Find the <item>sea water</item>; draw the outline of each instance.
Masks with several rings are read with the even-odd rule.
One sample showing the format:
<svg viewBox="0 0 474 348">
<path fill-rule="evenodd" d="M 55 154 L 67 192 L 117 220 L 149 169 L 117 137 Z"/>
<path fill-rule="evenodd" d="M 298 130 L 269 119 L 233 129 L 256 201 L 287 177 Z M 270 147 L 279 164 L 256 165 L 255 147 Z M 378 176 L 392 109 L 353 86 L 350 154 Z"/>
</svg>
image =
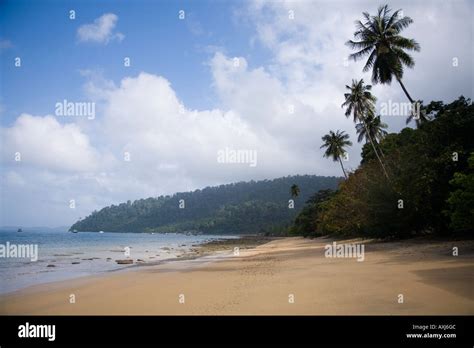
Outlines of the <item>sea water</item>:
<svg viewBox="0 0 474 348">
<path fill-rule="evenodd" d="M 96 274 L 122 269 L 131 265 L 119 265 L 115 261 L 129 258 L 134 260 L 141 259 L 147 264 L 162 260 L 174 260 L 194 246 L 217 239 L 232 238 L 238 238 L 234 236 L 198 235 L 167 233 L 168 234 L 132 233 L 85 232 L 73 233 L 69 232 L 29 231 L 20 232 L 0 230 L 0 245 L 37 245 L 37 260 L 33 261 L 29 258 L 7 257 L 0 257 L 0 293 L 10 292 L 32 285 Z"/>
</svg>

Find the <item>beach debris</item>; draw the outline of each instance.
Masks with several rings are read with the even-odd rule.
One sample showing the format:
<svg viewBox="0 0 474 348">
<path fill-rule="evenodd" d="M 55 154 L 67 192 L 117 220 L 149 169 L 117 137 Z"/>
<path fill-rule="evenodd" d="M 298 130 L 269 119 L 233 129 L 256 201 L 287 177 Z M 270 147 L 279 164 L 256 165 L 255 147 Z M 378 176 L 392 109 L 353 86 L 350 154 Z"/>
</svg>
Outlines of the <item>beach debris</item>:
<svg viewBox="0 0 474 348">
<path fill-rule="evenodd" d="M 115 260 L 117 264 L 133 264 L 133 259 L 122 259 L 120 260 Z"/>
</svg>

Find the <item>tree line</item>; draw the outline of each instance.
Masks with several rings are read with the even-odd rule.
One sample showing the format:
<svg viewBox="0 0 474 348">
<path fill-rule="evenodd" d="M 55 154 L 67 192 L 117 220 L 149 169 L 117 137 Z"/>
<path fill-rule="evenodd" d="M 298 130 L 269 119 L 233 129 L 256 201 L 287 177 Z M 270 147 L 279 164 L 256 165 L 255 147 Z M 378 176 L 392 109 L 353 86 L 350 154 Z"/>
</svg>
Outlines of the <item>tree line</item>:
<svg viewBox="0 0 474 348">
<path fill-rule="evenodd" d="M 191 192 L 182 192 L 169 196 L 163 196 L 137 200 L 110 206 L 93 212 L 85 218 L 76 222 L 70 227 L 70 231 L 147 232 L 194 232 L 218 234 L 231 234 L 264 233 L 276 234 L 285 233 L 311 193 L 323 189 L 335 189 L 340 181 L 339 177 L 305 176 L 290 176 L 269 180 L 242 182 L 205 188 Z M 301 194 L 292 196 L 291 185 L 301 188 Z"/>
<path fill-rule="evenodd" d="M 365 84 L 363 79 L 354 79 L 344 95 L 345 117 L 353 117 L 359 141 L 367 141 L 362 149 L 362 164 L 353 172 L 348 174 L 341 161 L 352 142 L 344 131 L 331 131 L 322 138 L 325 157 L 339 162 L 346 180 L 340 184 L 337 190 L 322 190 L 310 197 L 289 231 L 294 235 L 314 236 L 330 234 L 335 235 L 355 235 L 385 237 L 404 237 L 428 233 L 447 234 L 472 232 L 474 224 L 474 144 L 472 134 L 474 127 L 474 110 L 471 100 L 461 97 L 446 106 L 442 101 L 433 101 L 426 105 L 420 100 L 415 102 L 402 82 L 404 67 L 413 68 L 415 63 L 409 51 L 418 52 L 421 46 L 413 39 L 403 37 L 400 33 L 414 21 L 410 17 L 401 15 L 401 10 L 393 11 L 386 5 L 380 7 L 374 16 L 364 12 L 362 21 L 357 21 L 353 40 L 348 40 L 347 45 L 357 51 L 349 56 L 356 61 L 368 56 L 363 71 L 372 71 L 372 83 L 390 84 L 395 79 L 412 105 L 412 112 L 407 118 L 407 124 L 415 120 L 417 129 L 406 128 L 397 134 L 387 134 L 387 126 L 375 112 L 376 97 L 371 92 L 372 86 Z"/>
</svg>

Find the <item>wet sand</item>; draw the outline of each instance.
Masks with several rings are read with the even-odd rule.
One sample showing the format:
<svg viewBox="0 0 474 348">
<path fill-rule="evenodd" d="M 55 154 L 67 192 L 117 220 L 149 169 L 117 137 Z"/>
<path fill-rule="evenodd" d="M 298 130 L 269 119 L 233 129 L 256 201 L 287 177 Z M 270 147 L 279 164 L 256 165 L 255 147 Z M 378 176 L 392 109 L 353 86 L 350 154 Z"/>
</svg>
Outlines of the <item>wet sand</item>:
<svg viewBox="0 0 474 348">
<path fill-rule="evenodd" d="M 129 270 L 35 286 L 9 294 L 0 296 L 0 314 L 74 314 L 199 315 L 241 315 L 260 314 L 339 315 L 466 314 L 474 315 L 474 241 L 438 241 L 416 240 L 386 243 L 357 240 L 336 241 L 339 243 L 363 243 L 365 248 L 364 262 L 359 262 L 354 258 L 325 258 L 325 245 L 333 243 L 332 239 L 281 238 L 267 242 L 263 240 L 253 246 L 242 242 L 238 255 L 233 252 L 238 244 L 216 243 L 210 247 L 203 247 L 198 254 L 207 256 L 142 267 L 134 267 Z M 453 247 L 458 247 L 460 256 L 453 256 Z M 75 297 L 75 303 L 69 303 L 72 293 Z M 399 295 L 403 295 L 403 303 L 399 303 Z"/>
</svg>

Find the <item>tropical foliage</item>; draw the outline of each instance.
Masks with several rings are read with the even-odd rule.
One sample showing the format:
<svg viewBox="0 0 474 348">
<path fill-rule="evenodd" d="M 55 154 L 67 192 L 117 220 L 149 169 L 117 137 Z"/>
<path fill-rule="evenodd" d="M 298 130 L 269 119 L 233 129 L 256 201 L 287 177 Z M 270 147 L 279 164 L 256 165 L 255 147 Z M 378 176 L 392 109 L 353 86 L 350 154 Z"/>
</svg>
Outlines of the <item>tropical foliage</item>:
<svg viewBox="0 0 474 348">
<path fill-rule="evenodd" d="M 331 158 L 335 161 L 339 161 L 344 175 L 347 179 L 347 175 L 342 162 L 342 158 L 346 153 L 345 147 L 353 145 L 349 139 L 349 135 L 345 134 L 345 132 L 337 130 L 336 132 L 331 131 L 327 134 L 322 137 L 323 143 L 320 147 L 326 149 L 323 157 Z"/>
<path fill-rule="evenodd" d="M 356 124 L 356 129 L 358 136 L 358 143 L 364 140 L 368 141 L 372 140 L 376 146 L 388 133 L 385 129 L 388 127 L 387 124 L 383 123 L 380 116 L 376 116 L 372 113 L 367 115 L 364 121 Z"/>
<path fill-rule="evenodd" d="M 298 186 L 299 185 L 293 184 L 290 189 L 290 193 L 293 198 L 294 198 L 298 197 L 300 193 L 300 190 Z"/>
<path fill-rule="evenodd" d="M 353 80 L 351 86 L 345 86 L 351 92 L 344 94 L 345 100 L 341 107 L 346 107 L 345 117 L 349 117 L 352 114 L 354 122 L 360 121 L 359 126 L 365 128 L 364 135 L 369 141 L 386 177 L 389 178 L 387 171 L 380 157 L 379 152 L 375 146 L 375 142 L 369 129 L 369 122 L 373 121 L 375 117 L 375 105 L 376 99 L 371 92 L 372 85 L 365 85 L 363 79 L 359 80 L 361 81 Z"/>
<path fill-rule="evenodd" d="M 449 218 L 449 227 L 454 230 L 463 232 L 468 231 L 472 231 L 474 227 L 474 153 L 471 153 L 469 160 L 469 171 L 465 173 L 461 172 L 456 172 L 450 183 L 453 187 L 453 191 L 450 193 L 447 201 L 448 207 L 444 214 Z"/>
<path fill-rule="evenodd" d="M 176 193 L 172 196 L 163 196 L 137 200 L 110 206 L 94 212 L 86 218 L 76 222 L 70 229 L 80 231 L 143 232 L 183 232 L 190 231 L 206 233 L 233 234 L 269 232 L 274 233 L 284 232 L 301 209 L 304 203 L 309 197 L 311 193 L 324 189 L 335 189 L 340 179 L 336 177 L 307 176 L 291 176 L 271 180 L 244 182 L 205 188 L 191 192 Z M 289 188 L 296 185 L 298 195 L 292 197 Z M 294 208 L 289 206 L 289 199 L 294 199 Z"/>
<path fill-rule="evenodd" d="M 406 128 L 397 134 L 388 134 L 379 144 L 385 155 L 385 162 L 390 172 L 394 174 L 390 182 L 382 175 L 372 148 L 369 144 L 364 145 L 362 153 L 363 160 L 359 168 L 349 175 L 348 179 L 340 184 L 338 190 L 328 199 L 316 203 L 310 200 L 295 220 L 292 232 L 296 234 L 317 236 L 326 234 L 351 236 L 394 237 L 398 238 L 430 233 L 441 235 L 474 231 L 474 138 L 471 133 L 474 128 L 474 105 L 470 100 L 461 97 L 446 106 L 440 101 L 430 103 L 427 107 L 433 116 L 433 120 L 422 124 L 418 129 Z"/>
<path fill-rule="evenodd" d="M 402 81 L 405 66 L 409 68 L 413 68 L 415 64 L 414 59 L 405 51 L 420 51 L 420 45 L 413 39 L 409 39 L 400 35 L 401 31 L 410 25 L 414 21 L 409 17 L 400 15 L 403 11 L 399 10 L 392 12 L 387 5 L 379 7 L 376 15 L 371 15 L 366 12 L 363 13 L 364 21 L 357 20 L 354 36 L 355 40 L 351 40 L 347 41 L 347 45 L 358 52 L 350 54 L 350 58 L 356 61 L 368 55 L 368 58 L 363 69 L 364 73 L 372 69 L 372 83 L 390 84 L 393 78 L 398 81 L 407 97 L 413 105 L 414 101 L 406 89 Z"/>
</svg>

